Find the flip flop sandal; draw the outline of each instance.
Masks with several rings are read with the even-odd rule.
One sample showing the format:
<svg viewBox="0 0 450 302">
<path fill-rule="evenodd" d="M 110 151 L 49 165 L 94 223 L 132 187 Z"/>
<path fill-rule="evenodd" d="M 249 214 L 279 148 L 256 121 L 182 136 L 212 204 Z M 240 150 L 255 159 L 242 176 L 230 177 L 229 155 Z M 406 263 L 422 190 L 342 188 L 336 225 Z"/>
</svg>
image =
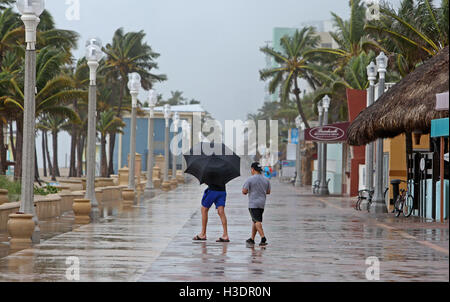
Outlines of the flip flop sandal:
<svg viewBox="0 0 450 302">
<path fill-rule="evenodd" d="M 194 239 L 193 237 L 193 241 L 207 241 L 207 239 L 205 238 L 201 238 L 197 235 Z"/>
<path fill-rule="evenodd" d="M 221 238 L 215 242 L 222 243 L 229 243 L 230 241 L 231 240 L 226 240 L 222 238 Z"/>
</svg>

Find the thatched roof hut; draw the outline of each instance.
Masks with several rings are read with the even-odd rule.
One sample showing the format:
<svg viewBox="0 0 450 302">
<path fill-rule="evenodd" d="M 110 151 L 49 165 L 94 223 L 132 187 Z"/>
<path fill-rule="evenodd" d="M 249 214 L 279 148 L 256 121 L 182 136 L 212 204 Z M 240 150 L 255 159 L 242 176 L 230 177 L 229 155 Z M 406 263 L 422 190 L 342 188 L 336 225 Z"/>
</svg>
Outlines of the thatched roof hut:
<svg viewBox="0 0 450 302">
<path fill-rule="evenodd" d="M 449 117 L 449 111 L 436 111 L 436 94 L 445 92 L 449 90 L 449 50 L 448 46 L 438 54 L 423 64 L 384 94 L 379 100 L 359 114 L 350 127 L 348 131 L 348 141 L 350 145 L 358 146 L 365 145 L 379 138 L 392 138 L 404 133 L 411 133 L 416 131 L 420 131 L 425 134 L 430 132 L 431 124 L 431 120 Z"/>
</svg>

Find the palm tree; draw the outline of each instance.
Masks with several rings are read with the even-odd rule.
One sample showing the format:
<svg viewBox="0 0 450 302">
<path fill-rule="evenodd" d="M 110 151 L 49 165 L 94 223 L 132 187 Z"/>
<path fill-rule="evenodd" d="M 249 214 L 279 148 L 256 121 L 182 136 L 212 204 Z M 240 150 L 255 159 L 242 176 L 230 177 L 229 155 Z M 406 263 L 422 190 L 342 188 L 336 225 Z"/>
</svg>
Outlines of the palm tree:
<svg viewBox="0 0 450 302">
<path fill-rule="evenodd" d="M 115 33 L 111 44 L 107 44 L 103 51 L 107 54 L 106 65 L 104 71 L 105 76 L 113 81 L 117 81 L 119 85 L 118 108 L 116 116 L 120 118 L 122 113 L 124 97 L 127 92 L 126 87 L 128 80 L 128 74 L 132 72 L 136 72 L 140 74 L 142 79 L 142 85 L 145 90 L 151 89 L 154 82 L 159 82 L 167 80 L 167 76 L 153 74 L 151 71 L 158 68 L 158 64 L 154 60 L 158 58 L 161 54 L 154 52 L 150 46 L 144 42 L 145 35 L 144 31 L 124 33 L 123 29 L 119 28 Z M 110 139 L 110 150 L 114 153 L 115 137 L 114 133 Z M 114 170 L 113 163 L 113 156 L 110 156 L 109 173 L 113 174 Z"/>
<path fill-rule="evenodd" d="M 322 74 L 318 65 L 316 65 L 317 59 L 313 50 L 318 46 L 320 39 L 315 33 L 313 27 L 306 27 L 299 31 L 296 31 L 293 37 L 286 36 L 281 39 L 281 45 L 284 51 L 283 53 L 275 51 L 273 48 L 267 47 L 261 48 L 261 51 L 267 55 L 272 57 L 279 66 L 273 68 L 265 69 L 260 71 L 260 76 L 263 81 L 270 79 L 269 90 L 272 94 L 276 92 L 277 88 L 281 88 L 280 96 L 281 102 L 287 102 L 291 93 L 295 96 L 298 111 L 308 128 L 310 127 L 300 101 L 300 91 L 298 82 L 300 78 L 305 79 L 314 89 L 321 84 L 317 76 Z"/>
<path fill-rule="evenodd" d="M 0 10 L 3 10 L 12 6 L 16 1 L 14 0 L 0 0 Z"/>
<path fill-rule="evenodd" d="M 122 133 L 122 128 L 125 127 L 125 123 L 119 118 L 115 116 L 115 112 L 112 110 L 108 110 L 110 111 L 105 111 L 101 112 L 99 119 L 97 123 L 97 130 L 100 134 L 101 146 L 101 173 L 102 177 L 108 177 L 108 170 L 106 148 L 106 141 L 107 135 L 115 134 L 118 133 Z"/>
<path fill-rule="evenodd" d="M 37 126 L 37 128 L 45 131 L 46 132 L 51 132 L 52 136 L 53 158 L 53 169 L 51 174 L 52 176 L 52 180 L 56 182 L 56 177 L 61 177 L 58 163 L 58 134 L 62 129 L 67 128 L 67 126 L 71 127 L 71 124 L 74 123 L 80 122 L 78 117 L 77 117 L 75 112 L 72 112 L 71 117 L 71 121 L 65 116 L 58 114 L 47 114 L 42 118 L 40 122 Z"/>
<path fill-rule="evenodd" d="M 87 60 L 84 58 L 79 59 L 75 66 L 71 66 L 67 68 L 63 72 L 73 80 L 74 88 L 81 90 L 85 90 L 89 83 L 89 68 L 87 64 Z M 69 171 L 69 177 L 81 177 L 81 174 L 78 173 L 77 164 L 77 158 L 76 154 L 78 149 L 78 145 L 81 141 L 80 124 L 74 124 L 70 130 L 68 131 L 71 136 L 70 166 Z M 79 102 L 83 100 L 74 98 L 71 105 L 73 110 L 80 116 Z"/>
<path fill-rule="evenodd" d="M 363 53 L 366 53 L 370 50 L 381 50 L 386 51 L 377 41 L 368 35 L 364 28 L 366 17 L 365 18 L 366 8 L 363 0 L 350 0 L 350 11 L 351 11 L 349 20 L 344 20 L 335 13 L 331 13 L 333 18 L 334 24 L 336 31 L 330 33 L 333 39 L 338 45 L 338 49 L 330 48 L 320 48 L 316 50 L 319 53 L 327 54 L 333 57 L 337 56 L 337 60 L 334 61 L 333 66 L 333 72 L 341 76 L 345 68 L 353 58 L 358 57 Z"/>
<path fill-rule="evenodd" d="M 52 47 L 47 47 L 40 50 L 36 60 L 37 70 L 36 85 L 38 92 L 36 96 L 36 117 L 46 114 L 58 114 L 63 115 L 73 120 L 77 120 L 77 115 L 67 105 L 73 98 L 87 98 L 87 92 L 72 88 L 74 84 L 71 78 L 61 75 L 61 66 L 67 55 Z M 21 78 L 24 72 L 19 72 L 20 76 L 11 79 L 8 84 L 8 89 L 5 95 L 0 97 L 0 105 L 16 111 L 17 136 L 16 157 L 15 177 L 20 179 L 21 169 L 22 146 L 21 141 L 23 129 L 23 104 L 24 100 L 23 87 L 23 81 Z"/>
<path fill-rule="evenodd" d="M 380 39 L 395 59 L 394 64 L 403 77 L 412 71 L 420 64 L 436 54 L 442 49 L 449 44 L 449 0 L 442 0 L 441 7 L 436 8 L 432 0 L 403 0 L 400 5 L 397 11 L 387 3 L 383 4 L 380 9 L 380 20 L 368 22 L 365 28 L 367 32 Z"/>
</svg>

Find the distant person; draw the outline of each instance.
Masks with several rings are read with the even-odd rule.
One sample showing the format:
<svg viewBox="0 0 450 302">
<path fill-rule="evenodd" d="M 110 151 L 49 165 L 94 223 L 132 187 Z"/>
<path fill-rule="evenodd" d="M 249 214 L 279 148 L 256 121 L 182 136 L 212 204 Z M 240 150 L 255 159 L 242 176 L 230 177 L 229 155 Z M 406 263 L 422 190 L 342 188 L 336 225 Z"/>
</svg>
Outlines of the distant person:
<svg viewBox="0 0 450 302">
<path fill-rule="evenodd" d="M 216 242 L 228 243 L 230 240 L 228 235 L 227 222 L 227 218 L 225 212 L 227 193 L 225 184 L 210 184 L 204 193 L 202 200 L 202 206 L 201 210 L 202 216 L 202 230 L 200 234 L 193 238 L 194 241 L 207 241 L 207 232 L 208 216 L 210 208 L 215 205 L 219 216 L 221 220 L 223 228 L 223 236 L 219 238 Z"/>
<path fill-rule="evenodd" d="M 245 183 L 242 190 L 243 194 L 249 196 L 249 210 L 253 224 L 252 227 L 252 233 L 251 238 L 247 240 L 247 244 L 251 245 L 255 245 L 255 239 L 258 232 L 261 238 L 260 246 L 267 246 L 267 239 L 264 233 L 262 224 L 263 220 L 263 216 L 266 204 L 266 197 L 271 194 L 271 185 L 269 180 L 262 175 L 263 171 L 262 166 L 256 162 L 251 165 L 251 172 L 253 176 L 248 179 Z"/>
</svg>

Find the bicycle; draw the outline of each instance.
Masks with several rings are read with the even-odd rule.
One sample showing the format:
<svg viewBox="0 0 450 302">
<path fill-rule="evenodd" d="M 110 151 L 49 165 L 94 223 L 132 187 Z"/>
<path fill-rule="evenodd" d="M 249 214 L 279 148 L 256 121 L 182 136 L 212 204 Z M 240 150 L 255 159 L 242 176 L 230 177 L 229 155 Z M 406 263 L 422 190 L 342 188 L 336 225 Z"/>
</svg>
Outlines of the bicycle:
<svg viewBox="0 0 450 302">
<path fill-rule="evenodd" d="M 414 200 L 413 196 L 408 192 L 410 192 L 409 188 L 407 189 L 402 189 L 400 190 L 400 194 L 394 204 L 395 210 L 394 208 L 395 216 L 398 217 L 403 213 L 404 217 L 408 217 L 407 218 L 411 216 L 414 209 Z M 408 183 L 404 181 L 403 181 L 401 182 Z"/>
<path fill-rule="evenodd" d="M 320 189 L 320 185 L 321 181 L 320 180 L 316 180 L 314 183 L 313 188 L 313 194 L 317 195 L 318 194 L 319 194 Z M 327 187 L 329 187 L 329 183 L 331 182 L 331 179 L 328 179 L 327 183 Z"/>
<path fill-rule="evenodd" d="M 374 190 L 370 190 L 364 189 L 366 190 L 360 190 L 358 194 L 358 198 L 355 208 L 358 211 L 362 211 L 361 206 L 362 202 L 365 200 L 367 200 L 368 201 L 367 206 L 367 210 L 369 213 L 370 209 L 370 208 L 373 202 Z M 389 191 L 389 188 L 386 188 L 384 192 L 384 193 L 385 200 Z"/>
</svg>

